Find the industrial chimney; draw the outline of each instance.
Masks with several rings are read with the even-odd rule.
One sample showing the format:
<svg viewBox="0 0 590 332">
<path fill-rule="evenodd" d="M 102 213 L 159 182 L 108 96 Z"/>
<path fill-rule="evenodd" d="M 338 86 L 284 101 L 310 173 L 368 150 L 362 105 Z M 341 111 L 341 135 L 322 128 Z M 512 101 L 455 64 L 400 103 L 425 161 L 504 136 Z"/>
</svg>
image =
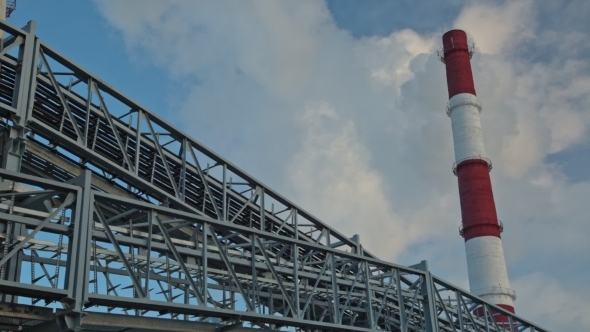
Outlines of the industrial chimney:
<svg viewBox="0 0 590 332">
<path fill-rule="evenodd" d="M 503 224 L 498 220 L 495 205 L 489 173 L 492 167 L 490 160 L 486 158 L 480 120 L 481 106 L 476 96 L 470 61 L 473 51 L 468 45 L 466 32 L 460 30 L 451 30 L 443 35 L 443 52 L 440 59 L 445 63 L 449 100 L 447 114 L 451 117 L 455 156 L 453 171 L 458 179 L 462 220 L 459 232 L 465 241 L 469 281 L 471 292 L 487 301 L 499 306 L 514 313 L 515 292 L 510 288 L 500 234 L 503 230 Z M 495 321 L 505 321 L 506 317 L 498 316 Z"/>
</svg>

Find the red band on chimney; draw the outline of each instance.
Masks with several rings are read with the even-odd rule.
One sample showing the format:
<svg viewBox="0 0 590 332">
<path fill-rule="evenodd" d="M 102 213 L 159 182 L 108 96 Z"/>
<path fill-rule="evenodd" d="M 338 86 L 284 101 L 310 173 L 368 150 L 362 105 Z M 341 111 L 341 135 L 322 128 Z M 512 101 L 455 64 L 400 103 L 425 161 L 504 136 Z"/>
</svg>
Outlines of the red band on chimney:
<svg viewBox="0 0 590 332">
<path fill-rule="evenodd" d="M 510 323 L 509 322 L 509 318 L 495 310 L 491 309 L 493 310 L 489 310 L 488 316 L 491 312 L 491 314 L 494 318 L 495 322 L 501 327 L 509 330 L 510 326 L 506 324 Z M 514 307 L 509 305 L 497 304 L 497 306 L 502 308 L 503 309 L 512 313 L 515 313 Z M 481 317 L 485 317 L 484 313 L 484 309 L 482 307 L 475 309 L 473 312 L 475 316 Z"/>
<path fill-rule="evenodd" d="M 490 178 L 488 165 L 486 161 L 481 159 L 470 159 L 462 162 L 457 165 L 457 173 L 459 189 L 462 220 L 462 226 L 463 236 L 466 241 L 473 238 L 483 236 L 495 236 L 500 238 L 500 228 L 497 216 Z"/>
<path fill-rule="evenodd" d="M 460 30 L 451 30 L 443 35 L 444 59 L 446 67 L 447 84 L 449 96 L 449 98 L 461 93 L 468 93 L 476 95 L 473 79 L 466 32 Z"/>
<path fill-rule="evenodd" d="M 515 310 L 513 306 L 501 304 L 496 305 L 512 313 L 515 313 Z"/>
</svg>

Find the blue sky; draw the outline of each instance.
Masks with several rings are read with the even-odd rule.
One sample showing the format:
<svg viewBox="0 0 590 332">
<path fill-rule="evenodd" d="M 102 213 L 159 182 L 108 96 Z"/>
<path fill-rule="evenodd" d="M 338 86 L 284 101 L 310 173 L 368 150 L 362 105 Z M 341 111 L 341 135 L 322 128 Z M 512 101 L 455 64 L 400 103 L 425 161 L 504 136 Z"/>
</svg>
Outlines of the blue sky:
<svg viewBox="0 0 590 332">
<path fill-rule="evenodd" d="M 450 26 L 461 9 L 461 1 L 436 2 L 403 0 L 399 1 L 371 0 L 362 2 L 351 0 L 329 0 L 327 4 L 338 26 L 348 31 L 355 37 L 370 36 L 386 36 L 395 30 L 409 28 L 421 33 L 433 31 L 444 25 Z"/>
<path fill-rule="evenodd" d="M 499 216 L 506 226 L 503 239 L 512 286 L 517 291 L 516 311 L 555 330 L 590 330 L 590 319 L 584 314 L 590 306 L 590 268 L 587 257 L 590 252 L 587 198 L 590 194 L 590 111 L 590 29 L 586 19 L 590 14 L 589 1 L 368 1 L 234 2 L 207 3 L 196 1 L 21 1 L 9 21 L 23 27 L 29 19 L 37 20 L 39 37 L 59 51 L 152 110 L 164 116 L 208 146 L 348 235 L 361 234 L 361 241 L 383 259 L 410 265 L 427 258 L 435 274 L 467 288 L 464 247 L 457 230 L 460 220 L 456 181 L 450 170 L 453 160 L 450 121 L 443 112 L 447 101 L 443 65 L 435 58 L 442 32 L 454 27 L 464 28 L 478 48 L 472 61 L 477 93 L 483 105 L 482 122 L 487 152 L 494 163 L 492 178 Z"/>
<path fill-rule="evenodd" d="M 24 0 L 17 3 L 17 10 L 9 17 L 9 22 L 20 27 L 24 27 L 29 20 L 37 21 L 38 36 L 75 62 L 99 76 L 116 87 L 124 87 L 123 91 L 151 109 L 166 111 L 168 107 L 168 99 L 174 88 L 170 86 L 165 70 L 153 67 L 129 57 L 124 42 L 118 37 L 115 32 L 107 28 L 107 24 L 99 14 L 93 2 L 87 1 L 66 0 L 58 2 Z"/>
</svg>

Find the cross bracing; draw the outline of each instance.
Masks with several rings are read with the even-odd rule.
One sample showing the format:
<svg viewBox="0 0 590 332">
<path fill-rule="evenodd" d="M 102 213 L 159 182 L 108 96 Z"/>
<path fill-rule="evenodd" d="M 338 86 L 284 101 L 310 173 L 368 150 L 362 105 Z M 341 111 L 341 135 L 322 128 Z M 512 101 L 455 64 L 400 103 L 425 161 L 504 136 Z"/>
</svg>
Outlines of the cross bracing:
<svg viewBox="0 0 590 332">
<path fill-rule="evenodd" d="M 547 331 L 431 274 L 425 263 L 410 268 L 381 260 L 365 250 L 356 237 L 348 238 L 257 180 L 36 38 L 34 21 L 22 30 L 0 21 L 0 28 L 8 33 L 1 56 L 0 91 L 1 137 L 3 146 L 0 193 L 0 287 L 3 303 L 23 306 L 25 312 L 46 306 L 58 306 L 52 318 L 0 313 L 0 317 L 15 318 L 6 323 L 0 322 L 0 331 L 17 325 L 41 331 L 137 329 L 154 331 L 192 328 L 222 330 L 253 328 L 316 331 Z M 507 317 L 508 323 L 496 323 L 498 315 Z M 157 327 L 162 318 L 168 323 L 166 328 Z"/>
</svg>

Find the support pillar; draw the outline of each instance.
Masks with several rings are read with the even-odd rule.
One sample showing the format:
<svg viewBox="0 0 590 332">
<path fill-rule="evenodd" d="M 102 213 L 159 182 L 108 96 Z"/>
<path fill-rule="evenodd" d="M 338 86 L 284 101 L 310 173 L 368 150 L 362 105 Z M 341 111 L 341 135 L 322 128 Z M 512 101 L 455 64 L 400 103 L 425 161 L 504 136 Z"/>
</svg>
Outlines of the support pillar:
<svg viewBox="0 0 590 332">
<path fill-rule="evenodd" d="M 82 324 L 82 319 L 84 306 L 88 301 L 90 262 L 92 240 L 93 220 L 93 200 L 91 182 L 92 171 L 84 170 L 80 176 L 71 180 L 72 184 L 82 187 L 82 198 L 77 201 L 73 214 L 74 218 L 73 223 L 73 233 L 70 239 L 70 245 L 68 249 L 67 273 L 65 282 L 68 292 L 68 296 L 62 302 L 67 311 L 63 317 L 63 322 L 67 328 L 63 331 L 74 330 Z"/>
<path fill-rule="evenodd" d="M 37 72 L 36 61 L 38 57 L 39 49 L 39 42 L 35 35 L 36 25 L 35 21 L 29 21 L 26 27 L 22 28 L 27 32 L 24 43 L 19 48 L 18 59 L 21 64 L 20 69 L 16 74 L 15 83 L 11 107 L 16 110 L 16 113 L 12 113 L 10 119 L 12 123 L 11 126 L 6 128 L 3 137 L 1 150 L 2 154 L 1 165 L 4 169 L 17 172 L 20 172 L 22 157 L 26 149 L 27 126 L 33 106 Z M 3 275 L 5 280 L 18 282 L 20 279 L 20 273 L 21 269 L 19 263 L 22 259 L 19 257 L 20 253 L 17 253 L 13 258 L 6 263 L 6 273 Z M 9 232 L 7 242 L 19 236 L 25 231 L 21 224 L 10 225 L 4 221 L 0 221 L 0 232 L 3 233 Z M 1 300 L 5 302 L 17 302 L 16 296 L 7 295 L 3 294 Z"/>
</svg>

